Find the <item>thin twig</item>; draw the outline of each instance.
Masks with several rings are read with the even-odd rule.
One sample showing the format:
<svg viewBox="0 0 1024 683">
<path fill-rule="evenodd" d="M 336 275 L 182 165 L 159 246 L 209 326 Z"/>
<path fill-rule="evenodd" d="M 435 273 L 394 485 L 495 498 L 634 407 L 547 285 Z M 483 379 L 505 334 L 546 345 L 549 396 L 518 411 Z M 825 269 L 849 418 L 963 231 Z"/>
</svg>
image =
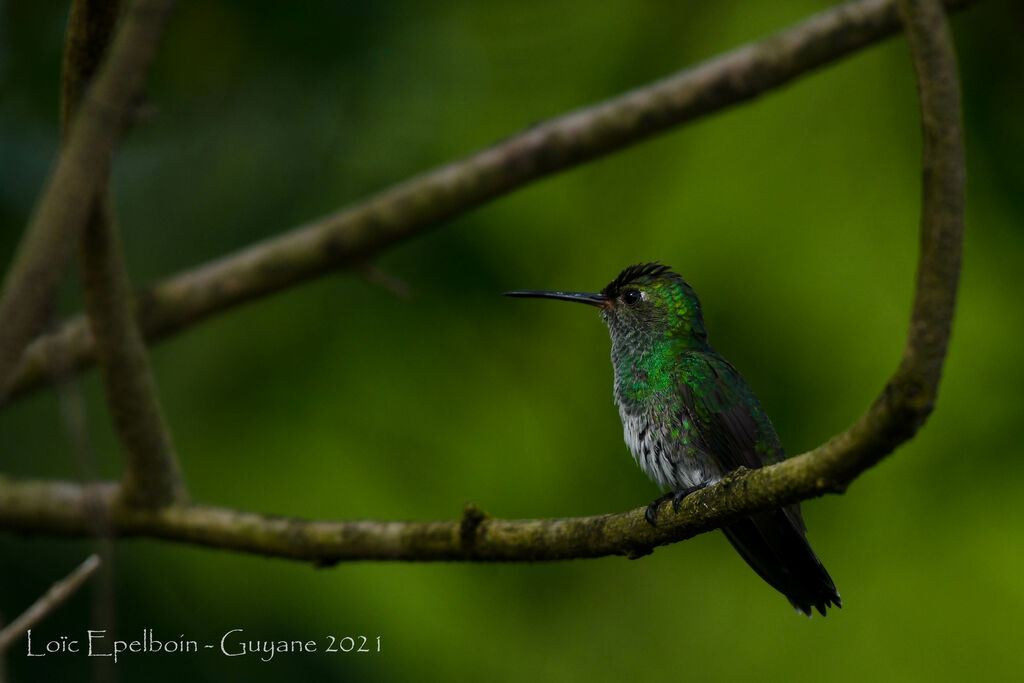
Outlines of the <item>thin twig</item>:
<svg viewBox="0 0 1024 683">
<path fill-rule="evenodd" d="M 367 282 L 400 299 L 407 300 L 413 297 L 413 289 L 406 281 L 372 263 L 366 263 L 356 267 L 359 273 Z"/>
<path fill-rule="evenodd" d="M 110 56 L 84 97 L 79 114 L 74 118 L 67 141 L 58 156 L 57 163 L 40 196 L 31 220 L 4 281 L 0 306 L 0 400 L 4 396 L 21 353 L 44 322 L 47 307 L 61 278 L 72 249 L 87 220 L 97 189 L 108 176 L 112 152 L 124 129 L 130 111 L 141 91 L 145 74 L 153 58 L 174 0 L 137 0 L 127 14 L 110 51 Z"/>
<path fill-rule="evenodd" d="M 101 561 L 98 555 L 92 554 L 67 576 L 53 584 L 49 590 L 19 616 L 0 631 L 0 656 L 4 653 L 10 646 L 78 591 L 81 587 L 101 566 Z"/>
<path fill-rule="evenodd" d="M 58 406 L 75 469 L 80 481 L 86 484 L 94 484 L 98 479 L 95 455 L 90 441 L 86 401 L 82 391 L 80 378 L 74 377 L 67 378 L 53 377 L 51 380 L 55 390 Z M 86 501 L 83 512 L 93 529 L 95 553 L 99 555 L 102 565 L 96 576 L 93 594 L 92 622 L 112 631 L 116 628 L 114 542 L 101 499 L 93 498 Z M 99 657 L 94 663 L 96 671 L 94 679 L 98 681 L 116 681 L 112 663 L 108 658 Z M 86 497 L 96 487 L 88 487 L 86 491 Z"/>
<path fill-rule="evenodd" d="M 636 90 L 538 125 L 472 155 L 412 179 L 367 200 L 273 238 L 166 279 L 140 295 L 135 306 L 141 331 L 148 343 L 158 341 L 226 309 L 281 290 L 332 270 L 365 262 L 384 249 L 531 182 L 649 138 L 665 130 L 759 96 L 817 68 L 890 36 L 901 28 L 894 0 L 857 0 L 818 14 L 778 33 Z M 10 387 L 11 396 L 21 395 L 42 384 L 46 357 L 67 358 L 67 372 L 79 371 L 94 362 L 94 347 L 84 319 L 78 316 L 57 333 L 36 339 L 25 352 Z M 946 0 L 950 10 L 962 9 L 975 0 Z M 58 346 L 65 352 L 55 356 L 43 352 L 46 346 Z"/>
<path fill-rule="evenodd" d="M 102 565 L 94 581 L 92 622 L 112 631 L 116 631 L 114 542 L 101 499 L 86 500 L 82 514 L 86 517 L 93 530 L 95 553 L 101 557 Z M 97 482 L 97 467 L 89 436 L 86 404 L 78 378 L 63 380 L 54 377 L 54 384 L 61 415 L 75 467 L 80 481 L 89 484 Z M 116 681 L 111 668 L 114 664 L 106 658 L 96 658 L 96 681 Z M 86 487 L 86 496 L 96 487 Z"/>
</svg>

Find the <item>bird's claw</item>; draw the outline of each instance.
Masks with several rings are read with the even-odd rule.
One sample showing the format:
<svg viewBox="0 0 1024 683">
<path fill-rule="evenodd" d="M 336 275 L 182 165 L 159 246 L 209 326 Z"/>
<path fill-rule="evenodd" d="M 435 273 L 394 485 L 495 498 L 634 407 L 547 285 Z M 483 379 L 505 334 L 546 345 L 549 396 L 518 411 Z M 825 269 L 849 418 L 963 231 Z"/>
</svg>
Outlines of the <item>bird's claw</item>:
<svg viewBox="0 0 1024 683">
<path fill-rule="evenodd" d="M 673 497 L 674 492 L 670 492 L 661 496 L 660 496 L 648 505 L 645 514 L 645 520 L 652 526 L 656 526 L 656 519 L 660 505 Z"/>
<path fill-rule="evenodd" d="M 706 487 L 706 485 L 703 484 L 689 487 L 672 492 L 671 496 L 674 513 L 678 511 L 680 505 L 684 499 L 693 493 Z"/>
<path fill-rule="evenodd" d="M 661 504 L 667 501 L 671 500 L 674 513 L 677 512 L 682 501 L 691 494 L 701 489 L 705 488 L 708 484 L 702 484 L 669 492 L 657 498 L 648 505 L 645 514 L 646 521 L 652 526 L 656 526 L 656 518 Z"/>
</svg>

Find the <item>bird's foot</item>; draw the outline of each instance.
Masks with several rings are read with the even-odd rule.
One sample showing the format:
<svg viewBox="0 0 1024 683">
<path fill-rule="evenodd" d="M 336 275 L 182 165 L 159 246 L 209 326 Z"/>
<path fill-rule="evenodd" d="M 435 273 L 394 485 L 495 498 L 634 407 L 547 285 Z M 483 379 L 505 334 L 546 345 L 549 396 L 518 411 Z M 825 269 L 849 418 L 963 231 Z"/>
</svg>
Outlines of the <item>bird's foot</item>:
<svg viewBox="0 0 1024 683">
<path fill-rule="evenodd" d="M 706 488 L 707 484 L 700 484 L 698 485 L 689 487 L 676 491 L 672 493 L 672 498 L 673 512 L 678 511 L 678 509 L 683 500 L 691 494 L 701 489 Z"/>
<path fill-rule="evenodd" d="M 649 504 L 645 513 L 645 520 L 652 526 L 656 526 L 656 519 L 659 507 L 662 503 L 671 499 L 675 492 L 669 492 L 661 496 L 660 496 Z"/>
<path fill-rule="evenodd" d="M 678 511 L 679 506 L 685 498 L 696 491 L 705 488 L 708 484 L 701 484 L 694 486 L 688 487 L 675 491 L 671 491 L 657 498 L 648 505 L 645 515 L 646 520 L 651 526 L 656 526 L 656 520 L 659 508 L 663 502 L 672 501 L 673 511 Z"/>
</svg>

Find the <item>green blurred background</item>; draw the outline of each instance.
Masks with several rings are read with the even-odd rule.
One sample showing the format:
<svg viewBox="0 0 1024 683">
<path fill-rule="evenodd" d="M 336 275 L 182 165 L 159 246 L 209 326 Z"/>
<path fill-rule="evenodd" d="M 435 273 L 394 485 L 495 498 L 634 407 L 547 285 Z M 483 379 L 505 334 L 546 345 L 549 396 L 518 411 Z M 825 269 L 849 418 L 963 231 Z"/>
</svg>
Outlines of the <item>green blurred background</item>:
<svg viewBox="0 0 1024 683">
<path fill-rule="evenodd" d="M 915 88 L 904 42 L 895 38 L 744 105 L 516 192 L 385 253 L 378 264 L 414 290 L 405 301 L 348 272 L 332 275 L 222 315 L 153 349 L 153 364 L 193 498 L 260 512 L 320 518 L 451 519 L 470 500 L 497 517 L 550 517 L 615 512 L 646 504 L 657 492 L 627 454 L 612 397 L 607 332 L 592 310 L 500 298 L 507 288 L 600 288 L 628 263 L 658 259 L 679 269 L 701 295 L 712 341 L 753 384 L 791 454 L 810 449 L 849 424 L 873 399 L 902 354 L 916 258 L 920 139 Z M 963 80 L 969 168 L 968 226 L 959 310 L 937 409 L 919 437 L 855 482 L 848 493 L 805 503 L 811 541 L 838 584 L 847 607 L 824 618 L 801 618 L 745 565 L 718 532 L 632 560 L 618 558 L 533 565 L 360 563 L 329 569 L 149 540 L 118 542 L 114 564 L 116 620 L 94 616 L 91 591 L 82 592 L 38 628 L 40 638 L 110 627 L 127 640 L 152 627 L 157 638 L 214 641 L 231 628 L 258 639 L 325 639 L 328 634 L 382 636 L 382 653 L 229 658 L 213 653 L 125 657 L 116 667 L 118 680 L 459 680 L 573 680 L 1005 680 L 1019 675 L 1024 593 L 1021 425 L 1024 171 L 1024 67 L 1018 50 L 1024 15 L 1021 4 L 992 0 L 953 18 Z M 155 117 L 136 127 L 116 158 L 115 184 L 129 267 L 139 287 L 292 227 L 554 115 L 609 97 L 791 24 L 830 2 L 495 1 L 298 3 L 182 1 L 149 84 Z M 0 1 L 0 258 L 7 265 L 56 149 L 59 64 L 66 7 L 61 3 Z M 0 412 L 0 472 L 73 478 L 79 469 L 54 391 L 44 389 Z M 0 611 L 9 620 L 90 551 L 92 542 L 1 535 Z M 91 446 L 101 476 L 118 477 L 120 458 L 96 373 L 81 380 Z M 90 680 L 97 660 L 71 656 L 28 659 L 21 643 L 7 657 L 14 680 Z M 61 294 L 62 314 L 79 309 L 73 276 Z"/>
</svg>

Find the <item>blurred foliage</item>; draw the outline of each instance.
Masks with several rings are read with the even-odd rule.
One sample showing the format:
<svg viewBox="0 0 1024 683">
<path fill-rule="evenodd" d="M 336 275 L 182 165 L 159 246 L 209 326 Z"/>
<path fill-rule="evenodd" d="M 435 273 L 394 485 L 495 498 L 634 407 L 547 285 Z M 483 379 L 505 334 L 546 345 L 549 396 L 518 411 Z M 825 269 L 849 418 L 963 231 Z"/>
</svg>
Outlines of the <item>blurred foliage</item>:
<svg viewBox="0 0 1024 683">
<path fill-rule="evenodd" d="M 920 148 L 915 91 L 904 42 L 892 39 L 760 99 L 500 199 L 383 255 L 380 266 L 412 285 L 414 297 L 403 301 L 349 273 L 336 274 L 218 317 L 154 349 L 155 370 L 191 492 L 200 501 L 304 517 L 454 518 L 466 500 L 502 517 L 566 516 L 619 511 L 647 503 L 657 493 L 628 456 L 612 401 L 606 330 L 591 310 L 498 297 L 509 288 L 600 288 L 628 263 L 657 259 L 677 267 L 702 296 L 712 341 L 754 385 L 792 454 L 811 448 L 848 424 L 872 400 L 901 354 L 916 257 Z M 839 586 L 847 607 L 825 619 L 801 619 L 713 533 L 634 561 L 616 558 L 545 565 L 351 564 L 328 569 L 146 540 L 121 541 L 116 550 L 116 624 L 94 624 L 88 590 L 39 627 L 43 638 L 106 626 L 129 640 L 150 627 L 158 638 L 215 641 L 230 628 L 256 639 L 325 639 L 328 634 L 382 636 L 383 653 L 228 658 L 214 653 L 127 656 L 116 667 L 120 680 L 380 680 L 539 679 L 845 680 L 1004 680 L 1017 675 L 1024 595 L 1019 421 L 1024 368 L 1020 361 L 1024 192 L 1024 65 L 1019 58 L 1022 5 L 992 0 L 952 19 L 962 68 L 969 165 L 968 226 L 960 306 L 938 408 L 918 438 L 855 483 L 847 494 L 805 503 L 811 539 Z M 140 286 L 294 226 L 548 117 L 600 100 L 793 23 L 831 4 L 808 0 L 663 3 L 652 0 L 575 0 L 295 3 L 194 0 L 181 3 L 149 87 L 156 115 L 135 129 L 116 158 L 115 184 L 130 271 Z M 55 151 L 64 6 L 9 0 L 0 4 L 0 258 L 7 265 Z M 0 412 L 0 472 L 73 478 L 79 469 L 54 392 L 47 389 Z M 12 617 L 89 551 L 90 542 L 0 536 L 0 613 Z M 76 385 L 87 407 L 89 441 L 101 476 L 117 477 L 119 455 L 96 374 Z M 28 658 L 18 645 L 7 662 L 15 680 L 85 680 L 96 662 L 80 656 Z M 59 301 L 63 315 L 78 309 L 72 277 Z"/>
</svg>

